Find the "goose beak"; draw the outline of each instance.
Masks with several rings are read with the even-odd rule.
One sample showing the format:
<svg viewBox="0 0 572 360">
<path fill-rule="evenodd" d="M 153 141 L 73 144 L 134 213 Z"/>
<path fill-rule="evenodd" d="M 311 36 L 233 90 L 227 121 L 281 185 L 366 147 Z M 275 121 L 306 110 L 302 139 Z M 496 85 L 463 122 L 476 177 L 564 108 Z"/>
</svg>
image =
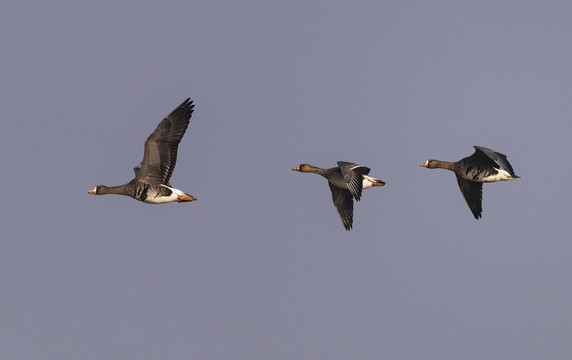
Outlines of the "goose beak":
<svg viewBox="0 0 572 360">
<path fill-rule="evenodd" d="M 300 171 L 300 166 L 298 166 L 291 169 L 294 171 Z"/>
<path fill-rule="evenodd" d="M 420 165 L 420 166 L 425 167 L 429 166 L 428 165 L 428 161 L 425 162 L 421 164 Z"/>
<path fill-rule="evenodd" d="M 189 194 L 182 194 L 177 196 L 178 200 L 176 201 L 181 202 L 188 202 L 197 200 L 198 199 Z"/>
<path fill-rule="evenodd" d="M 95 196 L 97 189 L 97 187 L 95 187 L 95 188 L 88 191 L 89 194 L 94 194 Z"/>
</svg>

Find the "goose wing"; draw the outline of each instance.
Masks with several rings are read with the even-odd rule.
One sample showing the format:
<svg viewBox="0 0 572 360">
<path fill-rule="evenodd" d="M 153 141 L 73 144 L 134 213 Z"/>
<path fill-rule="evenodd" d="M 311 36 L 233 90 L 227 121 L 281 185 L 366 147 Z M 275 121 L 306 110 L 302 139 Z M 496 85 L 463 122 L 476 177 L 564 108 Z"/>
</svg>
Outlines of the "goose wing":
<svg viewBox="0 0 572 360">
<path fill-rule="evenodd" d="M 338 161 L 337 163 L 341 171 L 343 178 L 347 185 L 349 190 L 355 199 L 359 201 L 361 197 L 363 182 L 363 175 L 367 175 L 370 171 L 370 168 L 358 164 L 342 161 Z"/>
<path fill-rule="evenodd" d="M 339 188 L 335 186 L 328 182 L 332 193 L 332 198 L 335 206 L 337 210 L 339 216 L 345 228 L 348 232 L 352 227 L 353 221 L 353 201 L 351 192 L 348 190 Z"/>
<path fill-rule="evenodd" d="M 501 153 L 497 152 L 485 147 L 479 146 L 474 146 L 476 152 L 469 158 L 474 158 L 475 160 L 487 165 L 502 169 L 506 171 L 514 177 L 515 175 L 514 171 L 511 165 L 507 159 L 507 156 Z"/>
<path fill-rule="evenodd" d="M 136 179 L 151 184 L 162 184 L 170 186 L 169 181 L 175 167 L 177 155 L 178 146 L 189 124 L 194 108 L 193 102 L 188 98 L 163 119 L 151 135 L 147 139 L 145 143 L 144 154 L 143 160 L 139 167 L 138 172 L 135 167 Z"/>
<path fill-rule="evenodd" d="M 468 180 L 456 174 L 458 184 L 461 191 L 466 202 L 474 216 L 476 220 L 481 217 L 482 209 L 482 183 Z"/>
</svg>

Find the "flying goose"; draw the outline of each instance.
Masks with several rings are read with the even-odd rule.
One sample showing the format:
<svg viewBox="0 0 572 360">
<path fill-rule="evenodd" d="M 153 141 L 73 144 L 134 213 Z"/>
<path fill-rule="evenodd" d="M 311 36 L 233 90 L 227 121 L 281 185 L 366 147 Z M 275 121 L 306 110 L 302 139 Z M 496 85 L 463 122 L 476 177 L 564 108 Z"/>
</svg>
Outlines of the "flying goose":
<svg viewBox="0 0 572 360">
<path fill-rule="evenodd" d="M 511 165 L 508 161 L 506 155 L 494 151 L 485 147 L 478 146 L 474 146 L 475 150 L 474 154 L 459 161 L 453 162 L 434 160 L 429 160 L 419 165 L 428 168 L 441 168 L 453 171 L 456 175 L 458 184 L 468 206 L 476 219 L 479 219 L 482 215 L 482 183 L 512 180 L 520 177 L 515 174 Z"/>
<path fill-rule="evenodd" d="M 332 193 L 332 199 L 345 229 L 349 231 L 352 227 L 353 221 L 353 197 L 356 201 L 360 201 L 362 190 L 374 186 L 384 186 L 385 182 L 367 175 L 371 170 L 367 167 L 353 163 L 341 161 L 337 161 L 338 167 L 326 169 L 319 168 L 308 164 L 302 164 L 292 169 L 293 171 L 306 172 L 318 174 L 326 178 Z"/>
<path fill-rule="evenodd" d="M 195 197 L 171 186 L 170 179 L 175 167 L 177 155 L 178 146 L 189 124 L 194 108 L 193 102 L 188 98 L 164 118 L 145 142 L 143 161 L 133 169 L 135 173 L 135 178 L 126 184 L 117 186 L 109 186 L 99 185 L 87 192 L 94 195 L 115 194 L 124 195 L 149 204 L 157 204 L 173 202 L 189 202 L 197 199 Z"/>
</svg>

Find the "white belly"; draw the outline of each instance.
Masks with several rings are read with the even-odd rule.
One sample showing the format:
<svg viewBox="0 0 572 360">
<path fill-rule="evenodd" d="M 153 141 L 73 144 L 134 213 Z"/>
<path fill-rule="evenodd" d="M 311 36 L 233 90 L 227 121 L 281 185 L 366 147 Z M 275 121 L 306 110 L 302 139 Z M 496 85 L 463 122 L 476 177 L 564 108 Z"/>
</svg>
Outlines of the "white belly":
<svg viewBox="0 0 572 360">
<path fill-rule="evenodd" d="M 495 169 L 499 172 L 495 175 L 491 175 L 486 177 L 481 177 L 479 180 L 483 182 L 490 182 L 503 181 L 512 180 L 513 178 L 507 171 L 500 169 Z"/>
<path fill-rule="evenodd" d="M 160 185 L 168 188 L 172 191 L 171 195 L 167 196 L 163 196 L 153 197 L 148 196 L 144 201 L 145 203 L 154 204 L 160 204 L 178 201 L 178 195 L 184 194 L 183 192 L 177 189 L 165 186 L 166 185 Z"/>
</svg>

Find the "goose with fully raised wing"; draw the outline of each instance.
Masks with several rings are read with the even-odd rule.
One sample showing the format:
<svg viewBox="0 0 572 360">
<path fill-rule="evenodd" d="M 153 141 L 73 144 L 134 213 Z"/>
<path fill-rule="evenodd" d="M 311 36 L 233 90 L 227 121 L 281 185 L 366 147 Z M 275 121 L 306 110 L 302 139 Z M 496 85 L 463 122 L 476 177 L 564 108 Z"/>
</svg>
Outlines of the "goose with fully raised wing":
<svg viewBox="0 0 572 360">
<path fill-rule="evenodd" d="M 170 179 L 175 167 L 177 156 L 178 146 L 188 126 L 194 110 L 194 103 L 188 98 L 164 118 L 145 142 L 143 161 L 133 169 L 135 173 L 135 178 L 126 184 L 115 186 L 99 185 L 87 192 L 94 195 L 115 194 L 128 196 L 140 201 L 151 204 L 159 204 L 173 202 L 189 202 L 197 199 L 193 196 L 171 186 Z"/>
</svg>

